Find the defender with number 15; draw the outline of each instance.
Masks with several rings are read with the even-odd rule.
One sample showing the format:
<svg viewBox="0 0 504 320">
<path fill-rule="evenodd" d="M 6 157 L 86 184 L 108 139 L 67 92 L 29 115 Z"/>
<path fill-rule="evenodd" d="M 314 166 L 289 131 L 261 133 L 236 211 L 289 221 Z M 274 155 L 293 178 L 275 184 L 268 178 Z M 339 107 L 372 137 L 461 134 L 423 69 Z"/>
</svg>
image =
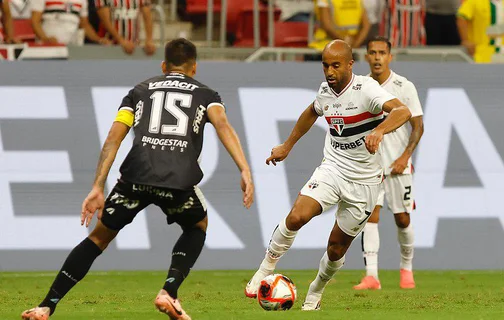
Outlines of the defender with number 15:
<svg viewBox="0 0 504 320">
<path fill-rule="evenodd" d="M 252 205 L 254 189 L 249 167 L 240 144 L 239 138 L 227 119 L 223 102 L 216 92 L 193 78 L 196 72 L 196 46 L 184 39 L 175 39 L 165 46 L 165 60 L 162 65 L 163 74 L 147 80 L 135 86 L 122 101 L 118 114 L 102 149 L 94 183 L 91 191 L 82 204 L 81 221 L 87 227 L 97 210 L 99 220 L 95 228 L 68 256 L 45 298 L 39 306 L 23 312 L 22 318 L 26 320 L 46 320 L 54 313 L 57 304 L 75 284 L 84 278 L 94 261 L 115 237 L 122 228 L 133 221 L 137 213 L 151 204 L 158 206 L 166 216 L 167 224 L 178 223 L 183 232 L 173 248 L 171 265 L 164 285 L 154 301 L 158 310 L 177 320 L 191 320 L 178 301 L 177 291 L 196 261 L 204 245 L 207 225 L 207 211 L 204 197 L 197 185 L 204 176 L 198 164 L 203 142 L 203 129 L 207 121 L 214 126 L 219 137 L 241 172 L 241 186 L 243 193 L 243 204 L 247 209 Z M 133 145 L 120 169 L 121 176 L 105 202 L 104 197 L 104 187 L 107 177 L 120 145 L 131 127 L 135 134 Z"/>
</svg>

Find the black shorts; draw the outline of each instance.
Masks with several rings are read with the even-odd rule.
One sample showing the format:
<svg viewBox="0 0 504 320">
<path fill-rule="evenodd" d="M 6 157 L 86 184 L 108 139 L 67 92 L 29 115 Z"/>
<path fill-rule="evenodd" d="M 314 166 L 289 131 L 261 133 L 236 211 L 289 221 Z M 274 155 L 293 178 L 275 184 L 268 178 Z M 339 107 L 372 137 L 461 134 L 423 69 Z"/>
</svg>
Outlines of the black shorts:
<svg viewBox="0 0 504 320">
<path fill-rule="evenodd" d="M 158 206 L 166 216 L 168 224 L 176 223 L 184 228 L 191 227 L 205 218 L 207 214 L 205 201 L 200 189 L 196 186 L 190 190 L 178 190 L 144 185 L 127 182 L 119 179 L 117 183 L 112 190 L 106 200 L 101 220 L 104 225 L 110 229 L 118 231 L 133 221 L 136 215 L 142 210 L 151 204 Z"/>
</svg>

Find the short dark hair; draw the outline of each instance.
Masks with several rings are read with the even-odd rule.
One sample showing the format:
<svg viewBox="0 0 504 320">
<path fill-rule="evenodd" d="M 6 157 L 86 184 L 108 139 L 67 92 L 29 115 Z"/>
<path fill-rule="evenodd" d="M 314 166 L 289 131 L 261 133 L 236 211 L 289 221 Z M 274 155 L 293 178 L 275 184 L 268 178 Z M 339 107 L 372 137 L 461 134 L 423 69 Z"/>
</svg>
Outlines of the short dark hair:
<svg viewBox="0 0 504 320">
<path fill-rule="evenodd" d="M 195 62 L 197 57 L 197 50 L 194 44 L 188 40 L 183 38 L 180 38 L 172 40 L 165 45 L 165 63 L 169 65 L 176 66 L 181 66 L 189 62 Z"/>
<path fill-rule="evenodd" d="M 389 39 L 385 37 L 380 36 L 376 36 L 369 40 L 367 43 L 366 49 L 369 50 L 370 44 L 373 42 L 382 42 L 386 43 L 388 48 L 389 52 L 391 52 L 392 45 Z"/>
</svg>

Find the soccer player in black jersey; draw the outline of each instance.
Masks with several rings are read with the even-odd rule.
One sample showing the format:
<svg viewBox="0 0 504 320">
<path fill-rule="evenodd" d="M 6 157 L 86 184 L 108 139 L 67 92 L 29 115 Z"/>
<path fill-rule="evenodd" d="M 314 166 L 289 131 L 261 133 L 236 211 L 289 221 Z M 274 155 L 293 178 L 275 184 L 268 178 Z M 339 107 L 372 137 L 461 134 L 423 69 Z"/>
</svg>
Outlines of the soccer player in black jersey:
<svg viewBox="0 0 504 320">
<path fill-rule="evenodd" d="M 22 318 L 28 320 L 47 320 L 54 312 L 57 304 L 76 283 L 83 279 L 93 263 L 123 227 L 132 222 L 137 213 L 152 203 L 156 205 L 166 214 L 168 224 L 178 223 L 184 231 L 173 248 L 172 260 L 164 286 L 155 299 L 156 308 L 173 319 L 190 319 L 177 300 L 177 291 L 197 259 L 205 242 L 207 223 L 206 201 L 197 185 L 203 177 L 198 161 L 202 147 L 204 126 L 209 121 L 215 128 L 218 136 L 240 170 L 244 206 L 249 209 L 253 201 L 254 188 L 249 167 L 240 144 L 239 138 L 227 119 L 223 102 L 216 92 L 193 78 L 196 72 L 196 47 L 186 39 L 175 39 L 165 46 L 165 60 L 162 65 L 163 75 L 154 77 L 138 84 L 124 97 L 115 120 L 102 149 L 92 189 L 82 204 L 81 223 L 88 226 L 94 215 L 98 210 L 98 221 L 93 231 L 68 256 L 45 298 L 38 307 L 22 312 Z M 105 201 L 104 188 L 108 174 L 120 145 L 131 127 L 136 135 L 132 147 L 120 168 L 121 176 Z"/>
</svg>

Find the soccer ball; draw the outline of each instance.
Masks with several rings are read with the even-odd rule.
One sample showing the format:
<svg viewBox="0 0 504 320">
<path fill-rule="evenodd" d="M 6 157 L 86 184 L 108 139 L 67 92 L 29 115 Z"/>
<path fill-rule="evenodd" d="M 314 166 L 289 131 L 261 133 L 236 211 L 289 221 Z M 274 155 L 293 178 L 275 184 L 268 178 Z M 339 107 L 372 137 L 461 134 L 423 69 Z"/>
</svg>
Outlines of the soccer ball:
<svg viewBox="0 0 504 320">
<path fill-rule="evenodd" d="M 297 291 L 293 282 L 287 277 L 281 274 L 274 274 L 266 277 L 261 281 L 257 295 L 260 306 L 267 311 L 280 310 L 289 310 L 293 305 L 296 299 Z"/>
</svg>

